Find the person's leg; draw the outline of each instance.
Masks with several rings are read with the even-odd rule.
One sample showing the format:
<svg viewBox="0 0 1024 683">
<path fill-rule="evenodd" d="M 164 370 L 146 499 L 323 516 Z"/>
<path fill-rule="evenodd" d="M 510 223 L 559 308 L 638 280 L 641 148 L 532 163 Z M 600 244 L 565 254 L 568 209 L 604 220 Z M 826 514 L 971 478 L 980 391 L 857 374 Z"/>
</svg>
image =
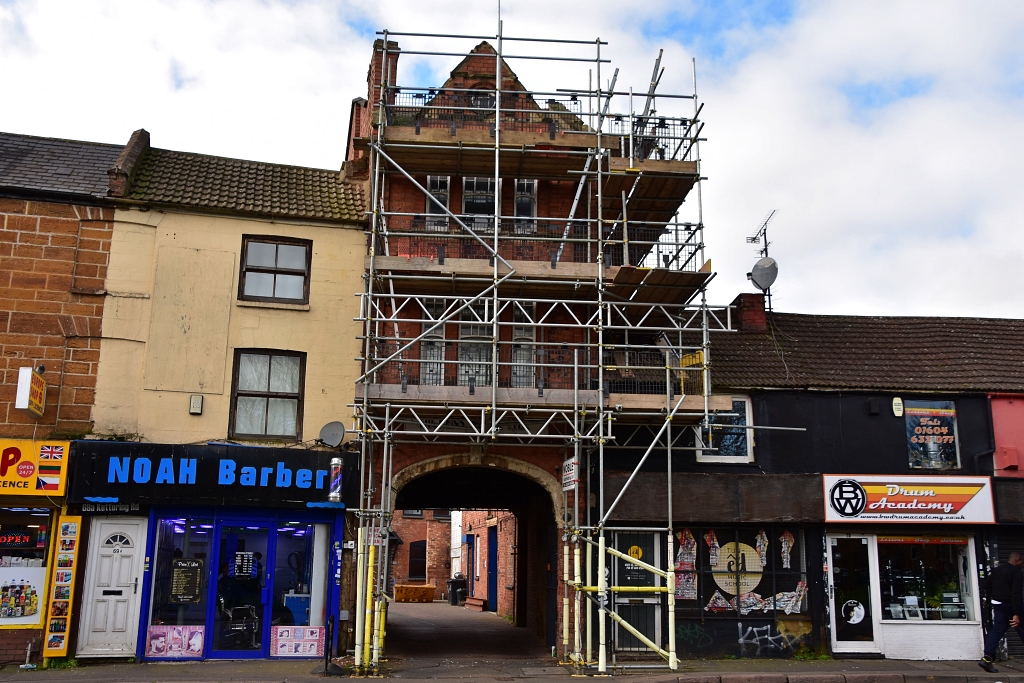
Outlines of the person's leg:
<svg viewBox="0 0 1024 683">
<path fill-rule="evenodd" d="M 1009 628 L 1009 622 L 1013 615 L 1011 610 L 1008 605 L 995 605 L 993 608 L 993 626 L 985 640 L 984 651 L 984 656 L 990 660 L 994 660 L 999 644 Z"/>
</svg>

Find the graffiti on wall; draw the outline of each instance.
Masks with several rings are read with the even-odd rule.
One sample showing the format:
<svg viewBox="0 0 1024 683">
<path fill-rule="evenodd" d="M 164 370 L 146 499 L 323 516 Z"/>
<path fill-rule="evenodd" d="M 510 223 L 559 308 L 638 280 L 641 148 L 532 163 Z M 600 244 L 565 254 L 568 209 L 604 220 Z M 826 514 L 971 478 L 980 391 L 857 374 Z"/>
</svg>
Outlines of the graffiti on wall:
<svg viewBox="0 0 1024 683">
<path fill-rule="evenodd" d="M 732 656 L 756 658 L 781 658 L 790 657 L 803 648 L 811 646 L 812 622 L 808 619 L 786 620 L 747 620 L 741 621 L 732 619 L 700 620 L 683 619 L 676 623 L 677 652 L 681 658 L 699 658 Z"/>
</svg>

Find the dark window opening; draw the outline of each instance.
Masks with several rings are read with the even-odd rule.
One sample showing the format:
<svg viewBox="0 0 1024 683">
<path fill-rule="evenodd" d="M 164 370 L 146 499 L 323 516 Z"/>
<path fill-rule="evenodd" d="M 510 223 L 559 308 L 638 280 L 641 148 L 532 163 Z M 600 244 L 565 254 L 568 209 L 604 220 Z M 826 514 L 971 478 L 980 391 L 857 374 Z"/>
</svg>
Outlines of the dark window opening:
<svg viewBox="0 0 1024 683">
<path fill-rule="evenodd" d="M 426 580 L 427 555 L 426 540 L 411 542 L 409 550 L 409 567 L 408 578 L 411 580 Z"/>
</svg>

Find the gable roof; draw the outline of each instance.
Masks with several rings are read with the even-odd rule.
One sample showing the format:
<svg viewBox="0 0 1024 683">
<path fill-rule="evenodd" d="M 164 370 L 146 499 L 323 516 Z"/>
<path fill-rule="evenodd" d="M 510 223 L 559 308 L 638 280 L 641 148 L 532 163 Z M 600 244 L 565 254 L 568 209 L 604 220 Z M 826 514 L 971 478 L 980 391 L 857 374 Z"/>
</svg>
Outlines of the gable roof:
<svg viewBox="0 0 1024 683">
<path fill-rule="evenodd" d="M 711 334 L 712 383 L 718 388 L 781 388 L 953 392 L 1024 392 L 1024 320 L 1010 319 L 935 317 L 880 317 L 772 313 L 766 331 L 749 330 Z"/>
<path fill-rule="evenodd" d="M 155 204 L 173 205 L 213 211 L 315 220 L 346 222 L 365 222 L 362 185 L 343 181 L 339 171 L 292 166 L 149 148 L 142 155 L 131 174 L 131 184 L 125 195 L 126 199 Z"/>
<path fill-rule="evenodd" d="M 0 133 L 0 192 L 9 194 L 47 196 L 55 199 L 62 195 L 70 195 L 80 200 L 94 201 L 107 196 L 108 184 L 108 172 L 124 146 L 8 133 Z"/>
</svg>

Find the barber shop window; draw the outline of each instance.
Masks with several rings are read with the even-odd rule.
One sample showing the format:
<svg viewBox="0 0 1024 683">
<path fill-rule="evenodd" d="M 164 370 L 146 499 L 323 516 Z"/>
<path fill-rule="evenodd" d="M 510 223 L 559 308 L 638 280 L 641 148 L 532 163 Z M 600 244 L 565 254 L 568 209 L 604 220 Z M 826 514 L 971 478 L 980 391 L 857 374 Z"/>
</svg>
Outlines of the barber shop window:
<svg viewBox="0 0 1024 683">
<path fill-rule="evenodd" d="M 305 354 L 285 351 L 238 349 L 235 356 L 232 397 L 231 437 L 260 437 L 295 440 L 301 436 Z"/>
<path fill-rule="evenodd" d="M 244 300 L 268 302 L 305 304 L 309 302 L 309 279 L 312 242 L 307 240 L 291 240 L 286 238 L 243 236 L 242 262 L 239 283 L 239 298 Z"/>
</svg>

